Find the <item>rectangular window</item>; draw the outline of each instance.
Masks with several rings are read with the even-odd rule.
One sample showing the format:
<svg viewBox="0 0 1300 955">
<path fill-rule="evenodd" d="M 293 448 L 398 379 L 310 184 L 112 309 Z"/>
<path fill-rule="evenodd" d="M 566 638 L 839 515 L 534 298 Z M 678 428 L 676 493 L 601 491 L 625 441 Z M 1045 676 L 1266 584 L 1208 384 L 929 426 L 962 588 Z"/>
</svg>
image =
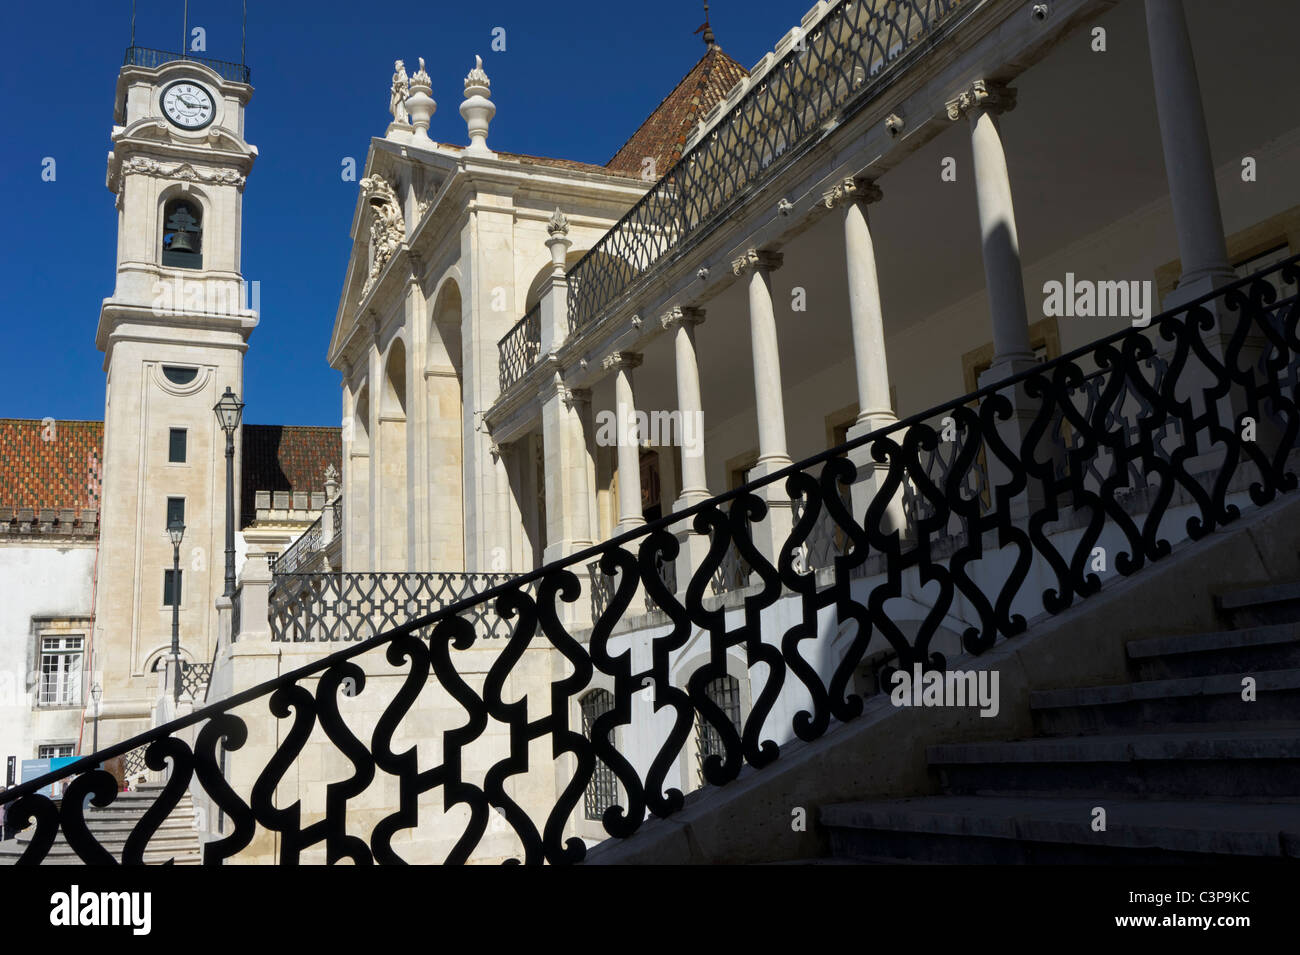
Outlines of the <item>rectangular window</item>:
<svg viewBox="0 0 1300 955">
<path fill-rule="evenodd" d="M 183 428 L 171 428 L 169 434 L 169 463 L 182 463 L 186 462 L 187 446 L 187 431 Z"/>
<path fill-rule="evenodd" d="M 62 743 L 60 744 L 39 744 L 37 759 L 69 758 L 74 755 L 74 743 Z"/>
<path fill-rule="evenodd" d="M 167 498 L 167 507 L 166 524 L 169 528 L 174 523 L 184 524 L 185 512 L 185 503 L 184 498 L 174 497 Z"/>
<path fill-rule="evenodd" d="M 183 581 L 183 570 L 169 570 L 164 571 L 164 586 L 163 605 L 167 607 L 179 606 Z"/>
<path fill-rule="evenodd" d="M 82 664 L 84 635 L 42 636 L 41 645 L 40 678 L 38 696 L 38 705 L 57 706 L 81 705 Z"/>
</svg>

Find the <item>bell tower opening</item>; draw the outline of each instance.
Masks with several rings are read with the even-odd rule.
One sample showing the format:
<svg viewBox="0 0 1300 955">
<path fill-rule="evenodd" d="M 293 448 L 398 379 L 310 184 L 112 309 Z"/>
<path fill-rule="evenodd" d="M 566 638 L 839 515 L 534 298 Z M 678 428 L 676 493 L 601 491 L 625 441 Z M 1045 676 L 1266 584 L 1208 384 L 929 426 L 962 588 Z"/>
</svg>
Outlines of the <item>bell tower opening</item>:
<svg viewBox="0 0 1300 955">
<path fill-rule="evenodd" d="M 199 203 L 187 198 L 176 198 L 167 202 L 164 208 L 164 223 L 161 252 L 161 264 L 167 267 L 202 269 L 202 209 Z"/>
</svg>

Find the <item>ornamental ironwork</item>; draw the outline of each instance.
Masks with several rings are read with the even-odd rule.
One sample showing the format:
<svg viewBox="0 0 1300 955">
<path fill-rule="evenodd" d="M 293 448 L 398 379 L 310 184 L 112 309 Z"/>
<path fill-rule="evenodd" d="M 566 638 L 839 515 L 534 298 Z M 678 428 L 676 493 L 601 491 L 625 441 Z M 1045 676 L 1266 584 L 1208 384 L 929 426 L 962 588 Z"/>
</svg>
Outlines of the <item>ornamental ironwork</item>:
<svg viewBox="0 0 1300 955">
<path fill-rule="evenodd" d="M 322 542 L 323 533 L 322 518 L 317 518 L 285 551 L 271 561 L 270 569 L 275 577 L 279 577 L 303 572 L 311 564 L 317 560 L 323 551 Z"/>
<path fill-rule="evenodd" d="M 499 389 L 504 392 L 524 375 L 537 360 L 540 354 L 540 303 L 527 312 L 499 341 Z"/>
<path fill-rule="evenodd" d="M 349 642 L 360 641 L 463 602 L 513 579 L 511 573 L 413 572 L 331 572 L 281 575 L 269 598 L 270 631 L 274 642 Z M 506 622 L 483 607 L 465 613 L 481 637 L 501 637 L 509 634 Z"/>
<path fill-rule="evenodd" d="M 935 40 L 941 25 L 962 0 L 841 0 L 756 82 L 693 148 L 677 162 L 569 272 L 568 315 L 570 330 L 577 331 L 593 323 L 639 279 L 671 257 L 680 257 L 719 222 L 830 129 L 832 119 L 859 107 L 911 60 L 910 51 L 926 48 Z"/>
<path fill-rule="evenodd" d="M 122 65 L 155 69 L 169 62 L 181 61 L 197 63 L 210 68 L 225 80 L 247 84 L 251 83 L 251 69 L 245 64 L 194 56 L 187 53 L 176 53 L 135 46 L 127 47 Z"/>
<path fill-rule="evenodd" d="M 279 862 L 401 863 L 418 851 L 403 835 L 421 824 L 422 806 L 441 796 L 440 819 L 453 830 L 434 861 L 465 862 L 490 841 L 494 852 L 528 864 L 580 862 L 587 847 L 576 831 L 599 761 L 613 773 L 616 795 L 599 820 L 608 836 L 625 837 L 681 809 L 694 779 L 688 748 L 696 726 L 706 730 L 708 755 L 700 768 L 705 785 L 726 785 L 747 765 L 762 773 L 795 741 L 812 741 L 864 712 L 864 671 L 886 681 L 898 669 L 945 669 L 939 628 L 959 634 L 960 645 L 945 651 L 978 655 L 1023 633 L 1034 615 L 1060 613 L 1171 554 L 1175 543 L 1198 541 L 1297 488 L 1300 394 L 1282 379 L 1300 353 L 1299 256 L 1155 318 L 1148 329 L 1128 329 L 525 574 L 512 577 L 85 758 L 0 794 L 26 864 L 42 862 L 59 834 L 86 863 L 140 863 L 160 824 L 187 791 L 206 797 L 230 825 L 203 844 L 208 865 L 237 856 L 267 832 Z M 152 811 L 111 852 L 86 826 L 85 803 L 106 807 L 118 797 L 116 780 L 96 765 L 144 746 L 146 769 L 168 775 Z M 308 741 L 340 770 L 309 817 L 285 786 Z M 825 512 L 849 541 L 824 572 L 809 573 L 795 561 Z M 742 606 L 722 606 L 708 585 L 733 546 L 749 568 Z M 659 574 L 691 533 L 709 544 L 680 599 Z M 964 444 L 940 481 L 926 471 L 946 416 L 961 426 Z M 592 582 L 584 570 L 594 561 L 615 586 L 595 620 L 574 619 Z M 709 688 L 728 674 L 749 684 L 738 720 Z M 855 461 L 871 461 L 876 492 L 864 508 L 846 503 L 860 475 Z M 613 704 L 584 725 L 581 699 L 597 687 L 609 691 Z M 909 483 L 926 505 L 898 526 L 902 488 Z M 988 492 L 970 497 L 964 477 L 973 466 L 984 469 Z M 1106 572 L 1093 569 L 1092 550 L 1105 533 L 1111 558 Z M 664 618 L 638 630 L 629 619 L 653 602 Z M 903 618 L 892 606 L 925 600 L 919 618 Z M 61 804 L 39 790 L 67 780 Z M 1135 433 L 1125 393 L 1143 409 Z"/>
</svg>

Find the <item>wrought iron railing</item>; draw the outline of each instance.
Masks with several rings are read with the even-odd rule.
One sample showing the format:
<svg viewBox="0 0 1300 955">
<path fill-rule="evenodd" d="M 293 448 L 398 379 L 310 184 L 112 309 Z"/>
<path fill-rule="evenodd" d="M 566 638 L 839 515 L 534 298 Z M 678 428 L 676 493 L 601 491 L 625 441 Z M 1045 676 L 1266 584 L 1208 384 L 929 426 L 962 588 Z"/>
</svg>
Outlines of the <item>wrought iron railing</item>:
<svg viewBox="0 0 1300 955">
<path fill-rule="evenodd" d="M 149 770 L 171 769 L 156 807 L 128 837 L 120 861 L 139 863 L 158 823 L 188 789 L 198 786 L 233 823 L 229 833 L 204 845 L 204 862 L 219 863 L 248 849 L 259 830 L 273 834 L 279 861 L 401 862 L 416 859 L 416 846 L 393 838 L 421 826 L 421 795 L 441 789 L 440 824 L 449 828 L 436 858 L 462 863 L 495 839 L 493 852 L 528 862 L 576 862 L 586 853 L 575 827 L 599 760 L 616 775 L 617 801 L 600 820 L 606 833 L 620 838 L 683 807 L 697 721 L 712 734 L 701 777 L 713 786 L 735 779 L 745 763 L 761 772 L 794 740 L 812 740 L 862 713 L 864 667 L 887 679 L 895 668 L 944 668 L 946 661 L 935 645 L 941 627 L 956 628 L 963 650 L 977 655 L 1025 631 L 1031 617 L 1059 613 L 1100 591 L 1104 579 L 1090 558 L 1103 533 L 1111 550 L 1107 579 L 1125 578 L 1170 555 L 1174 542 L 1198 540 L 1298 487 L 1292 463 L 1300 428 L 1300 394 L 1280 381 L 1300 353 L 1297 257 L 1155 319 L 1149 330 L 1130 328 L 935 409 L 924 412 L 350 646 L 1 794 L 12 825 L 27 830 L 22 863 L 41 862 L 59 832 L 86 862 L 117 862 L 85 826 L 84 802 L 106 807 L 116 796 L 115 781 L 95 764 L 145 745 Z M 340 771 L 310 815 L 296 801 L 289 771 L 310 737 Z M 806 573 L 794 561 L 824 511 L 850 542 L 825 573 Z M 705 599 L 710 579 L 733 546 L 751 568 L 742 614 Z M 941 438 L 929 421 L 951 416 L 968 430 L 965 449 L 940 484 L 926 476 L 922 454 Z M 679 557 L 678 535 L 707 534 L 708 549 L 680 601 L 661 579 L 656 563 Z M 707 690 L 730 666 L 747 668 L 752 687 L 738 728 Z M 582 570 L 594 560 L 618 585 L 593 623 L 565 623 L 584 602 Z M 862 514 L 845 506 L 843 492 L 859 479 L 853 460 L 875 461 L 878 490 Z M 669 622 L 635 633 L 617 629 L 638 593 L 661 608 Z M 907 481 L 927 500 L 927 516 L 899 529 L 893 510 Z M 1135 440 L 1112 413 L 1126 388 L 1149 405 Z M 1120 505 L 1136 462 L 1153 493 L 1141 515 Z M 924 581 L 924 618 L 900 622 L 888 608 L 900 598 L 923 599 L 906 581 Z M 983 456 L 990 483 L 988 502 L 962 492 L 964 473 Z M 596 687 L 607 690 L 613 703 L 584 729 L 579 701 Z M 1060 417 L 1073 434 L 1062 470 L 1049 432 Z M 503 620 L 507 639 L 484 640 L 472 614 Z M 1109 376 L 1087 413 L 1082 382 L 1098 369 Z M 799 517 L 770 542 L 765 536 L 798 500 Z M 1156 448 L 1160 428 L 1177 421 L 1172 455 Z M 70 779 L 60 807 L 38 790 Z M 651 693 L 653 726 L 634 719 Z M 836 640 L 837 623 L 856 622 L 853 639 Z M 853 578 L 868 561 L 884 564 L 873 577 Z M 1094 459 L 1106 459 L 1099 486 L 1090 484 Z M 222 775 L 223 745 L 239 787 Z M 1151 357 L 1168 359 L 1158 385 Z M 953 513 L 964 527 L 959 537 L 947 534 Z M 259 745 L 245 750 L 251 721 Z M 379 818 L 367 832 L 356 820 Z"/>
<path fill-rule="evenodd" d="M 279 577 L 299 573 L 322 553 L 322 518 L 317 518 L 286 550 L 270 562 L 270 568 L 274 576 Z"/>
<path fill-rule="evenodd" d="M 224 80 L 246 84 L 251 83 L 251 69 L 244 64 L 196 56 L 186 53 L 178 53 L 133 46 L 127 48 L 124 59 L 124 66 L 137 66 L 154 69 L 167 63 L 177 61 L 186 61 L 201 64 L 213 70 Z"/>
<path fill-rule="evenodd" d="M 537 360 L 540 354 L 540 303 L 527 312 L 499 341 L 499 385 L 502 392 L 518 381 Z"/>
<path fill-rule="evenodd" d="M 126 56 L 122 58 L 122 66 L 142 66 L 147 69 L 155 70 L 163 64 L 183 60 L 206 66 L 223 79 L 228 79 L 232 83 L 252 83 L 252 70 L 240 62 L 232 62 L 225 60 L 216 60 L 203 56 L 193 56 L 188 53 L 170 53 L 162 49 L 149 49 L 145 47 L 126 47 Z"/>
<path fill-rule="evenodd" d="M 349 642 L 360 641 L 434 613 L 446 607 L 465 602 L 512 579 L 509 573 L 415 572 L 334 572 L 280 575 L 269 599 L 270 628 L 273 642 Z M 480 637 L 500 637 L 509 635 L 508 624 L 481 606 L 465 613 Z"/>
<path fill-rule="evenodd" d="M 341 541 L 344 531 L 344 511 L 342 495 L 338 495 L 328 506 L 331 508 L 333 522 L 332 535 L 332 540 Z"/>
<path fill-rule="evenodd" d="M 909 52 L 925 47 L 960 0 L 840 0 L 782 59 L 775 63 L 686 155 L 681 158 L 569 272 L 568 317 L 571 330 L 582 330 L 668 255 L 681 256 L 736 207 L 827 130 L 829 119 L 867 100 L 903 66 Z"/>
</svg>

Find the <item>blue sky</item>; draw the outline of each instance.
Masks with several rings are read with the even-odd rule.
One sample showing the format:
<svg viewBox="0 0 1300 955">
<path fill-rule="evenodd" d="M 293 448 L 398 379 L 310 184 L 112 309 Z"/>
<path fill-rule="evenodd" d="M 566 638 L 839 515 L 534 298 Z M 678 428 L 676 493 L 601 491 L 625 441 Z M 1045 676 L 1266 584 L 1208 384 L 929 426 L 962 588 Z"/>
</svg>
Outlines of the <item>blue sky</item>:
<svg viewBox="0 0 1300 955">
<path fill-rule="evenodd" d="M 255 89 L 245 131 L 261 153 L 245 192 L 243 267 L 245 279 L 261 281 L 261 324 L 253 334 L 245 368 L 246 420 L 254 423 L 339 424 L 339 375 L 324 361 L 349 249 L 348 233 L 358 185 L 339 176 L 344 156 L 363 164 L 370 138 L 385 130 L 392 60 L 426 57 L 438 106 L 429 134 L 436 140 L 465 144 L 468 136 L 458 110 L 463 78 L 481 53 L 498 109 L 488 142 L 501 150 L 605 163 L 702 54 L 705 46 L 693 32 L 705 18 L 698 0 L 651 4 L 613 0 L 567 0 L 553 5 L 533 2 L 371 4 L 298 0 L 249 0 L 247 56 Z M 104 186 L 116 77 L 130 34 L 130 0 L 9 4 L 3 80 L 10 145 L 0 154 L 5 222 L 0 250 L 8 293 L 0 358 L 0 417 L 98 419 L 103 415 L 103 358 L 93 341 L 101 301 L 112 293 L 116 234 L 114 199 Z M 720 45 L 748 68 L 800 19 L 809 3 L 784 0 L 712 0 L 711 18 Z M 206 29 L 207 57 L 231 60 L 240 58 L 240 0 L 189 0 L 189 23 Z M 182 44 L 182 0 L 137 0 L 136 45 L 174 51 Z M 505 28 L 506 50 L 490 50 L 495 27 Z M 46 156 L 56 161 L 54 182 L 41 181 Z"/>
</svg>

